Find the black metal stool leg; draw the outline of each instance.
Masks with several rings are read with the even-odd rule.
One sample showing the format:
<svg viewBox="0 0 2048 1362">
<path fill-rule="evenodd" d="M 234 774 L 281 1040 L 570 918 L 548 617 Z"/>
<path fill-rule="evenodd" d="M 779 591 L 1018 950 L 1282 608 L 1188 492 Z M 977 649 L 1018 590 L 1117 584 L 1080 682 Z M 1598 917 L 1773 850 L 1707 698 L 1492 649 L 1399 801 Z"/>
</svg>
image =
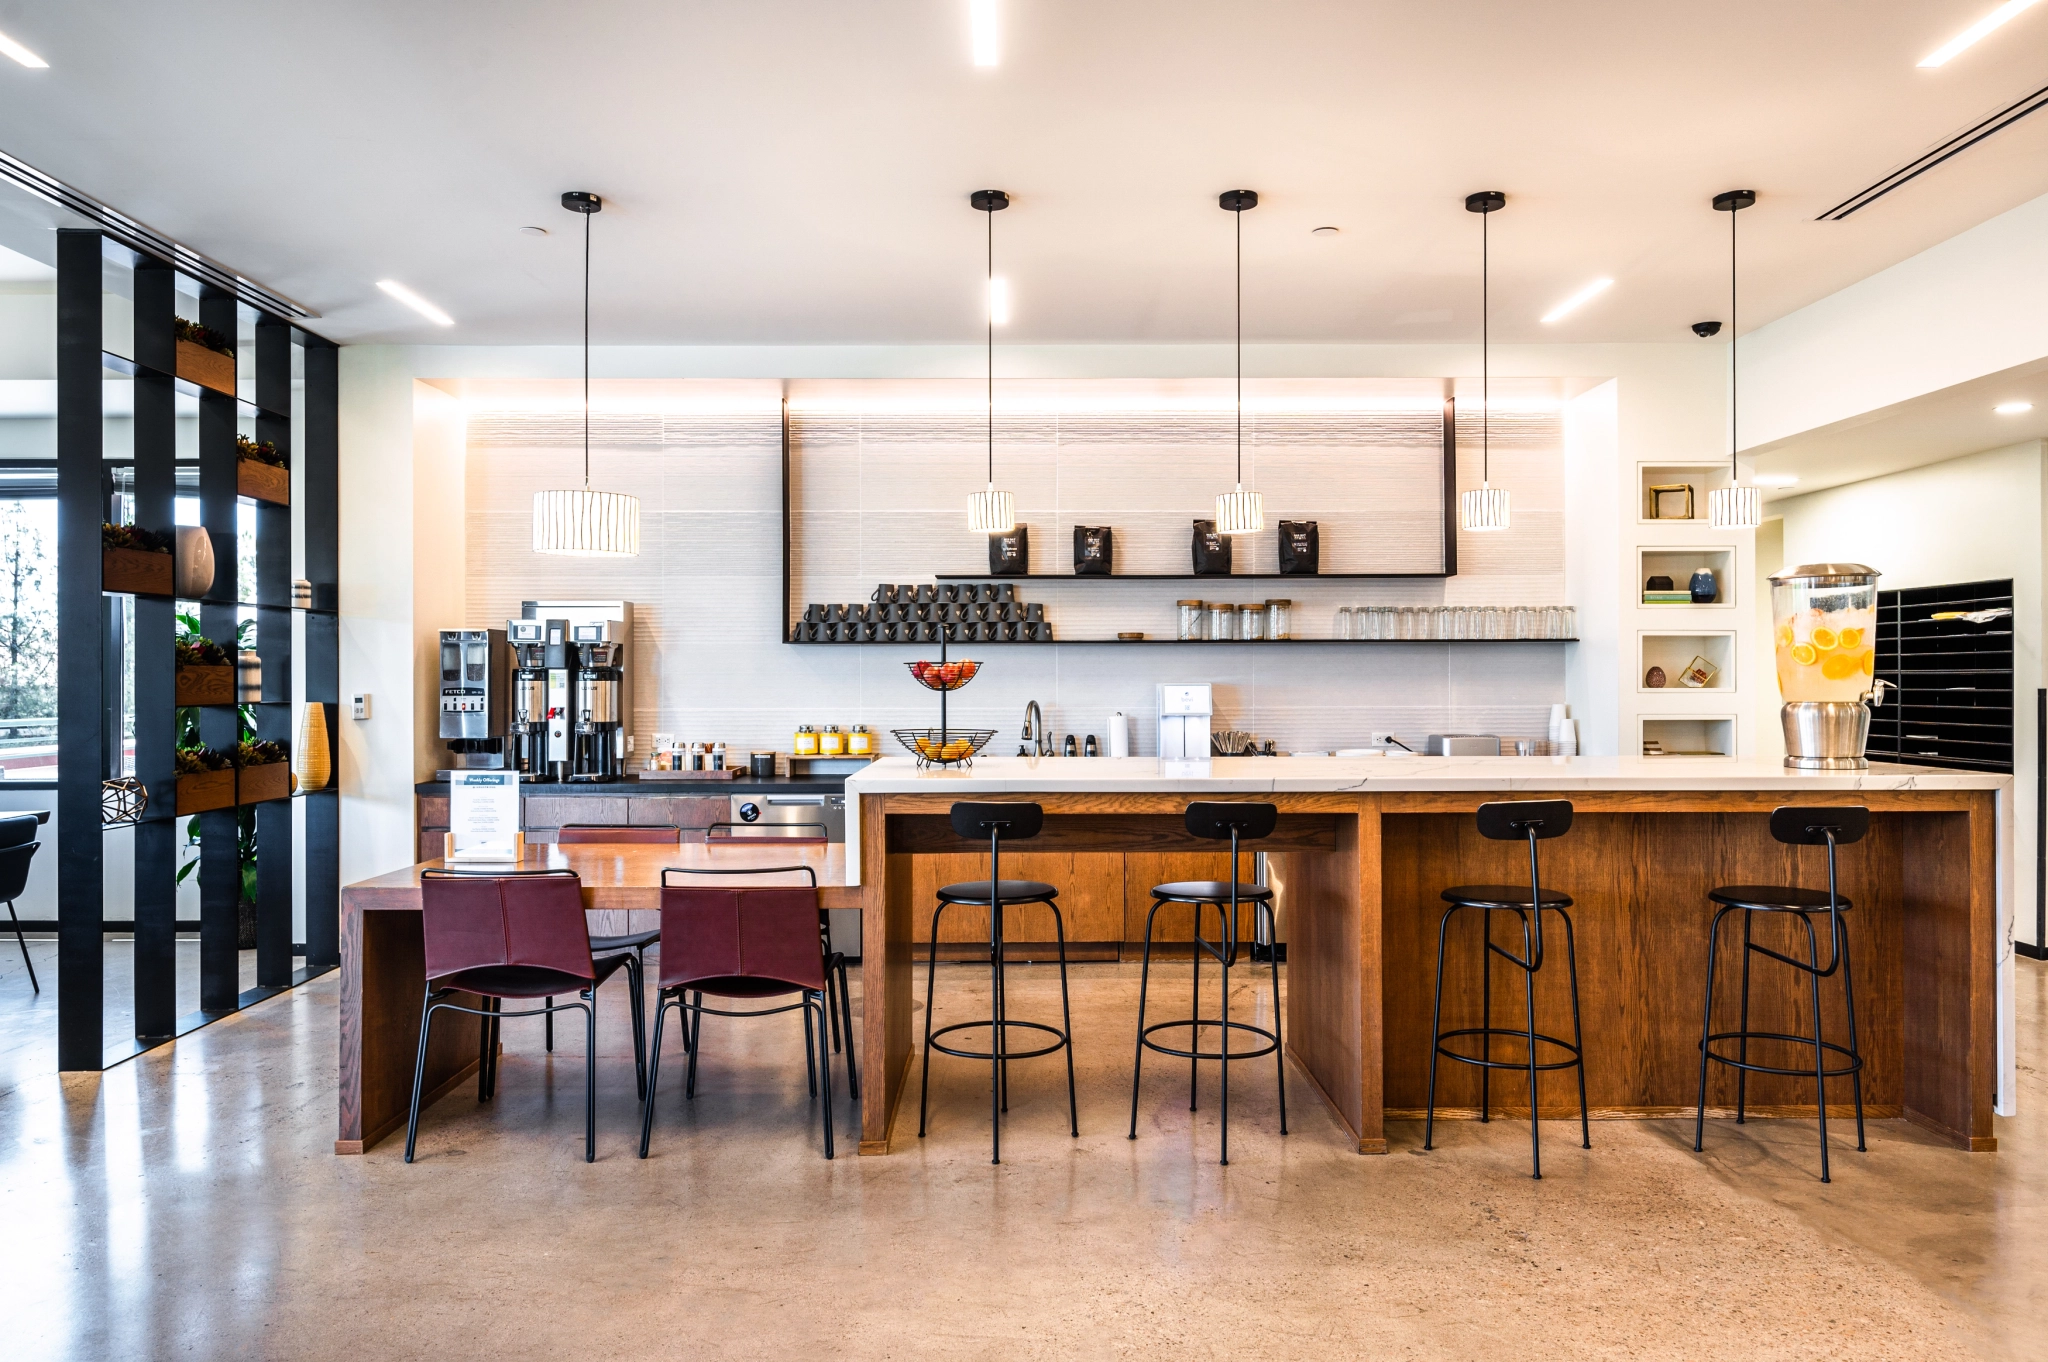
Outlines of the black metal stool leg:
<svg viewBox="0 0 2048 1362">
<path fill-rule="evenodd" d="M 1820 994 L 1822 976 L 1818 966 L 1817 941 L 1809 914 L 1802 912 L 1797 915 L 1808 934 L 1810 965 L 1807 971 L 1811 988 L 1811 1007 L 1814 1030 L 1815 1069 L 1817 1088 L 1817 1119 L 1821 1157 L 1821 1182 L 1831 1182 L 1827 1128 L 1827 1107 L 1825 1086 L 1826 1070 Z"/>
<path fill-rule="evenodd" d="M 1053 912 L 1057 935 L 1062 996 L 1063 1036 L 1067 1064 L 1070 1102 L 1070 1136 L 1078 1139 L 1078 1117 L 1077 1094 L 1074 1067 L 1071 1014 L 1063 917 L 1056 905 L 1048 903 L 1047 907 Z"/>
<path fill-rule="evenodd" d="M 1738 1125 L 1746 1123 L 1746 1093 L 1748 1026 L 1752 948 L 1753 911 L 1745 908 L 1743 912 L 1743 932 L 1744 946 L 1739 1008 L 1739 1022 L 1738 1059 L 1744 1067 L 1737 1069 L 1737 1108 L 1736 1121 Z"/>
<path fill-rule="evenodd" d="M 1570 985 L 1574 1027 L 1574 1046 L 1581 1108 L 1582 1130 L 1582 1147 L 1590 1150 L 1590 1133 L 1578 985 L 1576 972 L 1574 927 L 1569 916 L 1563 909 L 1552 909 L 1564 922 L 1566 932 L 1568 975 Z"/>
<path fill-rule="evenodd" d="M 1006 942 L 1000 913 L 992 907 L 993 950 L 995 959 L 995 1004 L 993 1011 L 998 1023 L 998 1032 L 1006 1042 L 997 1048 L 1002 1057 L 999 1064 L 998 1081 L 1001 1099 L 1001 1110 L 1006 1114 L 1008 1110 L 1007 1064 L 1007 1001 Z"/>
<path fill-rule="evenodd" d="M 1199 1050 L 1200 978 L 1200 960 L 1204 953 L 1201 920 L 1203 904 L 1197 902 L 1193 907 L 1193 963 L 1190 1017 L 1195 1020 L 1191 1028 L 1190 1050 Z M 1190 1057 L 1189 1111 L 1197 1110 L 1198 1060 Z"/>
<path fill-rule="evenodd" d="M 920 1114 L 918 1136 L 924 1139 L 927 1129 L 930 1062 L 932 1042 L 932 1019 L 935 1008 L 935 975 L 939 925 L 946 905 L 942 902 L 934 911 L 928 959 L 926 1016 L 920 1091 Z"/>
<path fill-rule="evenodd" d="M 1141 983 L 1133 1071 L 1131 1119 L 1128 1138 L 1135 1140 L 1143 1053 L 1145 1049 L 1145 1024 L 1149 975 L 1149 963 L 1154 923 L 1164 901 L 1155 899 L 1147 919 L 1141 966 Z"/>
<path fill-rule="evenodd" d="M 1539 1181 L 1542 1176 L 1540 1166 L 1540 1120 L 1538 1092 L 1537 1043 L 1534 1018 L 1534 969 L 1524 967 L 1522 971 L 1525 975 L 1529 1092 L 1532 1148 L 1532 1178 Z M 1517 916 L 1522 919 L 1524 941 L 1523 960 L 1534 960 L 1528 917 L 1518 911 Z M 1540 907 L 1533 911 L 1540 913 Z"/>
<path fill-rule="evenodd" d="M 999 882 L 991 876 L 990 945 L 993 1026 L 991 1052 L 992 1164 L 1000 1164 L 1000 1139 L 1001 1115 L 1006 1106 L 1003 1079 L 1006 1068 L 1004 1036 L 1006 1030 L 1002 1004 L 1003 971 Z"/>
<path fill-rule="evenodd" d="M 1449 924 L 1460 906 L 1454 905 L 1445 910 L 1440 923 L 1435 999 L 1433 1010 L 1431 1051 L 1426 1112 L 1424 1150 L 1433 1148 L 1434 1101 L 1440 1051 L 1442 986 L 1446 939 Z"/>
<path fill-rule="evenodd" d="M 1713 989 L 1718 947 L 1718 934 L 1722 920 L 1732 909 L 1724 906 L 1715 913 L 1710 929 L 1702 1030 L 1698 1103 L 1696 1116 L 1695 1152 L 1703 1151 L 1704 1112 L 1706 1099 L 1713 998 Z"/>
<path fill-rule="evenodd" d="M 1226 944 L 1220 964 L 1221 982 L 1220 1107 L 1221 1129 L 1220 1165 L 1228 1166 L 1230 1026 L 1230 968 L 1235 945 L 1235 901 L 1227 908 L 1219 904 L 1219 910 L 1227 914 L 1230 919 L 1224 924 Z"/>
<path fill-rule="evenodd" d="M 32 987 L 32 991 L 39 994 L 40 988 L 25 941 L 13 900 L 8 900 L 10 919 L 13 923 L 17 940 Z"/>
<path fill-rule="evenodd" d="M 1490 1123 L 1491 1021 L 1490 987 L 1493 953 L 1491 939 L 1491 910 L 1480 909 L 1483 936 L 1481 948 L 1482 978 L 1481 1058 L 1483 1062 L 1480 1070 L 1482 1095 L 1480 1123 Z"/>
<path fill-rule="evenodd" d="M 1277 947 L 1277 922 L 1271 903 L 1260 905 L 1266 913 L 1268 940 L 1276 944 L 1269 957 L 1273 997 L 1276 1069 L 1280 1115 L 1280 1129 L 1283 1136 L 1288 1133 L 1285 1089 L 1285 1070 L 1284 1049 L 1281 1043 L 1284 1027 L 1281 1016 L 1280 982 L 1278 975 L 1279 953 Z"/>
<path fill-rule="evenodd" d="M 1861 1059 L 1858 1041 L 1852 968 L 1850 962 L 1848 926 L 1844 923 L 1840 927 L 1839 948 L 1850 1035 L 1849 1043 L 1852 1065 L 1852 1086 L 1856 1112 L 1858 1152 L 1868 1152 L 1865 1138 L 1863 1100 L 1861 1085 Z"/>
</svg>

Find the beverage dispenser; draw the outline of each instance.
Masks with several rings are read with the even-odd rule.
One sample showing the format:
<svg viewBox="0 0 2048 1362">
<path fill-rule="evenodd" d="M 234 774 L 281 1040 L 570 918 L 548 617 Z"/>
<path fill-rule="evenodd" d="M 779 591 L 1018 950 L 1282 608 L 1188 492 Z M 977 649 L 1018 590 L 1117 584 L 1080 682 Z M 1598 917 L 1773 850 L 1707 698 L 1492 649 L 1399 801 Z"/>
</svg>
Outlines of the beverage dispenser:
<svg viewBox="0 0 2048 1362">
<path fill-rule="evenodd" d="M 1166 777 L 1207 777 L 1211 772 L 1211 721 L 1213 714 L 1213 686 L 1206 683 L 1196 684 L 1161 684 L 1156 687 L 1160 771 Z"/>
<path fill-rule="evenodd" d="M 611 637 L 614 622 L 603 621 L 572 625 L 576 667 L 573 689 L 572 781 L 600 783 L 620 780 L 625 766 L 625 737 L 621 706 L 624 677 L 619 661 L 623 644 Z"/>
<path fill-rule="evenodd" d="M 504 768 L 507 725 L 506 637 L 502 630 L 450 630 L 439 632 L 440 681 L 439 736 L 451 751 L 451 770 Z"/>
<path fill-rule="evenodd" d="M 1880 703 L 1886 683 L 1875 679 L 1877 571 L 1857 563 L 1822 563 L 1789 568 L 1771 577 L 1776 669 L 1783 702 L 1781 712 L 1788 768 L 1804 770 L 1849 770 L 1865 768 L 1871 706 Z"/>
<path fill-rule="evenodd" d="M 506 633 L 514 664 L 510 693 L 509 733 L 513 761 L 524 782 L 551 780 L 547 753 L 546 660 L 546 621 L 519 619 L 507 621 Z"/>
<path fill-rule="evenodd" d="M 633 633 L 633 604 L 622 601 L 543 600 L 522 602 L 523 623 L 542 623 L 546 660 L 544 712 L 548 714 L 548 767 L 560 781 L 601 782 L 621 779 L 635 746 L 632 733 L 633 689 L 629 644 Z"/>
</svg>

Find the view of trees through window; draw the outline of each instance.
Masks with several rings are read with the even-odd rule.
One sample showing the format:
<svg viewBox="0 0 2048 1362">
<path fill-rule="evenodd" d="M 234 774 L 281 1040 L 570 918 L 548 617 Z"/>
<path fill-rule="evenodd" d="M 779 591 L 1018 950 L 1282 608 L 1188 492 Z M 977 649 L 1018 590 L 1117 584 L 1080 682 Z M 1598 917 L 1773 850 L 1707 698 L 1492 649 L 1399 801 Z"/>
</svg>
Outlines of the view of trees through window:
<svg viewBox="0 0 2048 1362">
<path fill-rule="evenodd" d="M 57 706 L 56 507 L 55 499 L 0 500 L 0 766 L 9 775 L 54 774 Z"/>
</svg>

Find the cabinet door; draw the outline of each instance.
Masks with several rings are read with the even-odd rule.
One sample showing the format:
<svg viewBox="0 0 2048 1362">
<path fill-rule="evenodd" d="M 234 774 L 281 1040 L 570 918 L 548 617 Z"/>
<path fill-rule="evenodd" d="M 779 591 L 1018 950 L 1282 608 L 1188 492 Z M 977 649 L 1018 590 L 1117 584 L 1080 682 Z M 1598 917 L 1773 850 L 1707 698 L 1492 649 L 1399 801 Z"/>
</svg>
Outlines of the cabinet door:
<svg viewBox="0 0 2048 1362">
<path fill-rule="evenodd" d="M 1186 881 L 1214 881 L 1227 879 L 1230 857 L 1227 848 L 1220 852 L 1132 853 L 1126 855 L 1123 939 L 1135 951 L 1141 951 L 1153 902 L 1151 891 L 1158 884 Z M 1153 942 L 1191 943 L 1195 910 L 1192 906 L 1170 904 L 1160 909 L 1153 927 Z M 1238 928 L 1239 942 L 1250 942 L 1254 931 L 1254 906 L 1240 903 Z M 1214 942 L 1222 931 L 1222 913 L 1204 907 L 1205 936 Z M 1246 851 L 1240 855 L 1239 883 L 1253 882 L 1254 854 Z"/>
<path fill-rule="evenodd" d="M 1003 855 L 1002 870 L 1005 880 L 1037 880 L 1055 885 L 1069 945 L 1120 941 L 1124 916 L 1124 856 L 1119 853 L 1044 853 L 1016 852 Z M 921 945 L 929 942 L 938 886 L 986 878 L 988 857 L 982 853 L 948 854 L 912 857 L 913 940 Z M 1005 909 L 1005 940 L 1016 943 L 1052 943 L 1058 939 L 1052 913 L 1040 905 Z M 942 944 L 986 943 L 990 931 L 986 909 L 950 908 L 941 923 L 939 939 Z"/>
</svg>

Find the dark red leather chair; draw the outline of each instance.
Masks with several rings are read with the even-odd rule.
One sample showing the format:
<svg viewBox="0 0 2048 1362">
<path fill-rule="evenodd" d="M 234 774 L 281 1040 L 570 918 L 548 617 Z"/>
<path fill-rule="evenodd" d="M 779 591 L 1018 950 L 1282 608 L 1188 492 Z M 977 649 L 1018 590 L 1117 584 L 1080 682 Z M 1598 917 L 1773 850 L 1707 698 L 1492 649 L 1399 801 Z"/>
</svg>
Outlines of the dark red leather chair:
<svg viewBox="0 0 2048 1362">
<path fill-rule="evenodd" d="M 693 1098 L 703 1013 L 731 1017 L 765 1016 L 802 1009 L 811 1095 L 816 1098 L 821 1069 L 824 1082 L 824 1154 L 834 1158 L 830 1061 L 822 1052 L 832 1001 L 832 977 L 837 969 L 846 1023 L 845 1063 L 850 1093 L 857 1101 L 859 1090 L 843 958 L 830 951 L 823 935 L 815 872 L 808 865 L 766 869 L 665 869 L 661 897 L 663 939 L 653 1046 L 639 1155 L 646 1159 L 650 1146 L 665 1016 L 671 1004 L 682 1012 L 689 1056 L 684 1096 Z M 670 875 L 759 875 L 801 872 L 810 878 L 809 886 L 739 887 L 670 884 Z M 740 1011 L 709 1008 L 703 998 L 759 1000 L 786 996 L 800 994 L 797 1003 Z"/>
<path fill-rule="evenodd" d="M 658 845 L 679 845 L 682 838 L 682 829 L 671 825 L 565 825 L 557 830 L 557 845 L 647 844 Z M 646 948 L 660 940 L 659 929 L 590 937 L 590 948 L 595 957 L 622 951 L 632 951 L 644 978 Z M 545 1021 L 545 1048 L 551 1052 L 553 1048 L 552 1013 Z"/>
<path fill-rule="evenodd" d="M 36 839 L 38 826 L 47 821 L 47 813 L 25 812 L 17 814 L 0 815 L 0 898 L 6 901 L 19 948 L 34 992 L 39 994 L 40 989 L 15 908 L 15 901 L 25 890 L 31 862 L 40 844 Z"/>
<path fill-rule="evenodd" d="M 646 1096 L 640 966 L 630 953 L 593 958 L 579 876 L 564 870 L 482 874 L 443 870 L 421 872 L 422 917 L 427 985 L 409 1116 L 405 1161 L 413 1162 L 430 1029 L 435 1011 L 450 1010 L 481 1016 L 479 1101 L 490 1101 L 495 1089 L 502 1016 L 533 1016 L 560 1010 L 583 1010 L 586 1015 L 586 1161 L 594 1161 L 596 1080 L 595 988 L 623 968 L 631 985 L 636 1064 L 641 1095 Z M 504 999 L 550 999 L 543 1008 L 504 1014 Z M 484 1001 L 479 1009 L 448 1000 L 456 992 L 475 994 Z M 568 993 L 581 1000 L 556 1006 L 551 995 Z"/>
</svg>

